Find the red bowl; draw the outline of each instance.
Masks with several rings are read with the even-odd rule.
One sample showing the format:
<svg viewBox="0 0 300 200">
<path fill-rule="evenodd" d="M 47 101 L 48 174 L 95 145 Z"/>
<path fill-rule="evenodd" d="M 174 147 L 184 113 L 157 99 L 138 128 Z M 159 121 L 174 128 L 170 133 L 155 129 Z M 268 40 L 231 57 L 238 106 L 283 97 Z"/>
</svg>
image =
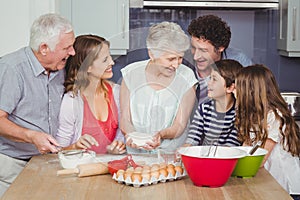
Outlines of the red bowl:
<svg viewBox="0 0 300 200">
<path fill-rule="evenodd" d="M 244 157 L 246 154 L 246 152 L 241 150 L 229 147 L 224 147 L 218 146 L 217 148 L 214 146 L 194 146 L 192 147 L 186 147 L 182 148 L 178 151 L 181 156 L 184 166 L 189 176 L 192 181 L 196 186 L 209 187 L 221 187 L 226 183 L 234 169 L 236 164 L 237 164 L 238 158 Z"/>
<path fill-rule="evenodd" d="M 127 161 L 123 160 L 116 160 L 108 162 L 108 170 L 110 173 L 112 175 L 117 172 L 117 171 L 122 169 L 125 170 L 127 169 L 127 165 L 128 165 Z"/>
</svg>

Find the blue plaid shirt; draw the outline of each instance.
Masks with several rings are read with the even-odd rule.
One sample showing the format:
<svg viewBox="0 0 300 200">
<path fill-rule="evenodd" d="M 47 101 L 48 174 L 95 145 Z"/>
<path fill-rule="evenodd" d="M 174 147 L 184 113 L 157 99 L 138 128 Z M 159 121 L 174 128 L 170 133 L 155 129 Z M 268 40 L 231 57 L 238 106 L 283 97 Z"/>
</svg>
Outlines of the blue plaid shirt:
<svg viewBox="0 0 300 200">
<path fill-rule="evenodd" d="M 26 47 L 5 56 L 0 59 L 0 109 L 8 113 L 8 119 L 20 126 L 26 128 L 51 134 L 53 136 L 56 134 L 58 126 L 58 116 L 62 97 L 64 90 L 63 84 L 64 80 L 64 71 L 51 72 L 49 77 L 48 75 L 43 67 L 36 58 L 30 47 Z M 26 159 L 39 153 L 34 144 L 15 142 L 0 136 L 0 153 L 13 157 L 21 159 Z"/>
</svg>

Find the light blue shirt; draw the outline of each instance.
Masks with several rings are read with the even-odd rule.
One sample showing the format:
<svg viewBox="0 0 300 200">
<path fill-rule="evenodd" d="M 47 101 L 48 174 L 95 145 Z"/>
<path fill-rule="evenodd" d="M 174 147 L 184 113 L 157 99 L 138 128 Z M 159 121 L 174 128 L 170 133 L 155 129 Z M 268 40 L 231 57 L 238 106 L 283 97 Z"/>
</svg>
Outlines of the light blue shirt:
<svg viewBox="0 0 300 200">
<path fill-rule="evenodd" d="M 245 67 L 253 64 L 252 60 L 243 53 L 240 49 L 232 48 L 227 48 L 223 54 L 222 55 L 222 59 L 230 59 L 238 61 L 239 63 Z"/>
<path fill-rule="evenodd" d="M 5 56 L 0 59 L 0 109 L 8 113 L 8 119 L 20 126 L 29 129 L 48 133 L 54 136 L 57 131 L 58 125 L 58 116 L 62 97 L 64 90 L 63 81 L 64 83 L 64 71 L 51 72 L 49 78 L 43 66 L 39 62 L 33 53 L 30 47 L 26 47 Z M 0 136 L 0 153 L 13 157 L 23 159 L 31 158 L 31 156 L 39 154 L 37 148 L 32 144 L 15 142 Z"/>
</svg>

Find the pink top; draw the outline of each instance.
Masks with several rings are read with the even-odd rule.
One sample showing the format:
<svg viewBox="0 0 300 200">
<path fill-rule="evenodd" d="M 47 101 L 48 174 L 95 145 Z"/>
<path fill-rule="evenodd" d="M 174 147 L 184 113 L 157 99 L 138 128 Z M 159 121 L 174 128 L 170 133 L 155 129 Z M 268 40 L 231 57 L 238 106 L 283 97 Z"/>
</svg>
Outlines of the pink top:
<svg viewBox="0 0 300 200">
<path fill-rule="evenodd" d="M 109 108 L 108 117 L 106 121 L 103 121 L 96 119 L 91 110 L 85 97 L 86 96 L 83 96 L 84 108 L 83 118 L 82 135 L 87 134 L 91 135 L 92 136 L 96 139 L 99 144 L 99 146 L 93 146 L 89 149 L 99 154 L 107 153 L 106 152 L 106 146 L 110 144 L 114 140 L 118 126 L 118 118 L 117 109 L 113 96 L 112 92 L 112 88 L 110 84 L 106 84 L 106 85 L 108 89 L 108 97 L 110 102 L 108 104 Z"/>
</svg>

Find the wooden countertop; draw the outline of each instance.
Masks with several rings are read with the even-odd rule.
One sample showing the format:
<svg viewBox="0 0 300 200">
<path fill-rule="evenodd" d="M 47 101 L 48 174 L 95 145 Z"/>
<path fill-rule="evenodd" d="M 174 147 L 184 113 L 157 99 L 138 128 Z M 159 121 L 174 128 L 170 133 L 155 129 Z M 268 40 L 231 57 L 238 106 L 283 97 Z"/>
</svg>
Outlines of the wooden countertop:
<svg viewBox="0 0 300 200">
<path fill-rule="evenodd" d="M 128 199 L 132 200 L 151 199 L 151 200 L 158 199 L 195 199 L 199 200 L 210 199 L 216 199 L 220 200 L 227 199 L 233 200 L 256 199 L 262 200 L 266 199 L 279 200 L 292 199 L 289 195 L 275 180 L 265 169 L 260 169 L 255 178 L 244 179 L 231 177 L 223 187 L 216 188 L 196 187 L 187 176 L 180 180 L 163 183 L 159 183 L 154 185 L 137 188 L 120 184 L 113 180 L 110 175 L 102 175 L 80 178 L 73 176 L 57 177 L 56 172 L 61 168 L 56 154 L 51 154 L 33 157 L 15 181 L 2 197 L 3 200 L 20 199 L 26 200 L 27 199 L 44 199 L 70 199 L 74 200 L 79 199 L 85 199 L 89 200 L 96 199 Z"/>
</svg>

